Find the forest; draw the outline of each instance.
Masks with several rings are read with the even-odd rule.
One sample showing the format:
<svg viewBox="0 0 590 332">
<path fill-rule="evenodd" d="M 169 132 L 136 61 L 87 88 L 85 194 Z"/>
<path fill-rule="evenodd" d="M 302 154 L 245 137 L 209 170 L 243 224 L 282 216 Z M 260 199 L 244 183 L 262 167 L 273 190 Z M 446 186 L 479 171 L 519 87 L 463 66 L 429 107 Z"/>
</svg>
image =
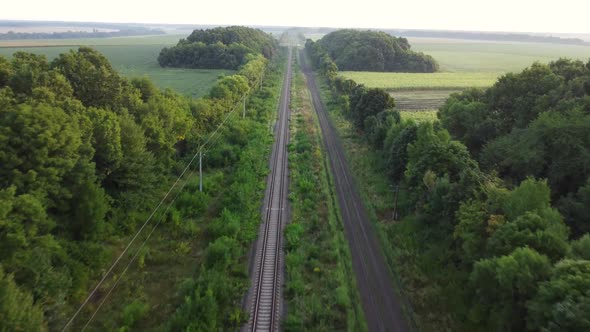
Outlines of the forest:
<svg viewBox="0 0 590 332">
<path fill-rule="evenodd" d="M 314 66 L 325 78 L 331 92 L 328 105 L 341 110 L 379 158 L 392 186 L 399 188 L 398 212 L 402 222 L 388 228 L 387 235 L 399 260 L 399 268 L 412 271 L 403 277 L 419 317 L 418 326 L 431 319 L 432 326 L 457 331 L 581 331 L 590 329 L 587 313 L 590 308 L 590 210 L 590 145 L 588 140 L 590 104 L 590 63 L 561 59 L 547 65 L 535 63 L 520 73 L 505 74 L 488 90 L 471 90 L 451 96 L 439 113 L 440 121 L 417 123 L 411 120 L 401 120 L 393 98 L 382 89 L 370 89 L 338 76 L 335 64 L 308 41 L 307 50 Z M 411 264 L 424 264 L 425 268 Z"/>
<path fill-rule="evenodd" d="M 345 71 L 403 72 L 414 72 L 429 73 L 438 71 L 438 63 L 431 56 L 411 50 L 411 46 L 406 38 L 392 36 L 383 32 L 343 29 L 329 33 L 312 45 L 318 48 L 322 48 L 329 55 L 340 70 Z"/>
<path fill-rule="evenodd" d="M 59 56 L 49 63 L 44 56 L 17 51 L 11 59 L 0 57 L 0 163 L 0 285 L 2 299 L 0 306 L 0 330 L 20 330 L 29 331 L 61 329 L 73 304 L 80 303 L 114 255 L 112 243 L 125 238 L 144 221 L 162 195 L 208 133 L 214 130 L 234 104 L 243 100 L 243 95 L 258 87 L 269 62 L 262 55 L 251 55 L 237 74 L 220 78 L 205 98 L 191 99 L 169 90 L 161 91 L 147 78 L 126 79 L 119 75 L 103 55 L 86 46 Z M 169 217 L 175 220 L 188 216 L 186 211 L 193 211 L 190 201 L 179 202 L 179 210 Z M 221 166 L 228 160 L 227 151 L 213 158 Z M 263 137 L 268 134 L 263 123 L 256 132 Z M 255 153 L 264 154 L 266 150 L 253 145 Z M 242 141 L 238 131 L 234 133 L 235 140 Z M 253 182 L 257 177 L 245 174 Z M 256 144 L 265 144 L 259 137 Z"/>
<path fill-rule="evenodd" d="M 162 49 L 158 57 L 159 66 L 166 67 L 222 69 L 236 69 L 249 59 L 250 54 L 262 54 L 265 58 L 270 59 L 276 55 L 278 42 L 269 35 L 258 29 L 237 26 L 221 27 L 205 30 L 195 30 L 185 39 L 181 39 L 176 46 Z"/>
</svg>

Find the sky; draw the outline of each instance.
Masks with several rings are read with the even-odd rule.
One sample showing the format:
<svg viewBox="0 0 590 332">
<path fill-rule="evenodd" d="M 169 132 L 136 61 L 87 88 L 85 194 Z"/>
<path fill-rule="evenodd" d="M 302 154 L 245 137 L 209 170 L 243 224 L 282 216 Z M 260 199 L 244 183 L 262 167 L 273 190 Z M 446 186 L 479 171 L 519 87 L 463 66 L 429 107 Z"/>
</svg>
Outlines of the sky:
<svg viewBox="0 0 590 332">
<path fill-rule="evenodd" d="M 262 25 L 324 27 L 383 28 L 459 30 L 528 32 L 590 33 L 590 0 L 401 0 L 304 0 L 292 1 L 268 0 L 167 0 L 163 1 L 145 0 L 14 0 L 5 2 L 0 13 L 0 19 L 22 20 L 118 22 L 235 25 Z"/>
</svg>

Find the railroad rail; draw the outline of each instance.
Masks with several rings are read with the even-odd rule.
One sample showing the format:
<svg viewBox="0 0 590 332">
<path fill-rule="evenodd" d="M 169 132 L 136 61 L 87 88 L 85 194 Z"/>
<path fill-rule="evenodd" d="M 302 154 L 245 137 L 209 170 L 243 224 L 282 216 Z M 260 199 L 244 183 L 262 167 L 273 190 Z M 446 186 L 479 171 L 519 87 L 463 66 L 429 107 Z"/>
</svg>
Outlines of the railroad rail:
<svg viewBox="0 0 590 332">
<path fill-rule="evenodd" d="M 282 280 L 283 268 L 282 235 L 283 229 L 288 217 L 286 206 L 287 202 L 288 178 L 288 165 L 287 146 L 289 134 L 288 125 L 291 75 L 292 50 L 289 49 L 288 61 L 279 104 L 279 115 L 276 132 L 276 137 L 272 152 L 270 165 L 271 171 L 265 197 L 265 208 L 263 214 L 264 218 L 259 237 L 253 282 L 253 286 L 251 298 L 250 317 L 247 327 L 247 331 L 278 331 L 282 304 Z"/>
</svg>

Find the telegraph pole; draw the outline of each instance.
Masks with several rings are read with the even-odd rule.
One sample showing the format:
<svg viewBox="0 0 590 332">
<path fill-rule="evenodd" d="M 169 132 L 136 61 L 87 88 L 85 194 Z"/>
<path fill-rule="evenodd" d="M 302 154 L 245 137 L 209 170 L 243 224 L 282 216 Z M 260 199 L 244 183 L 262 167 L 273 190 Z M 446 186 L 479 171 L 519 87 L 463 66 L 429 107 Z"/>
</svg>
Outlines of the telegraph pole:
<svg viewBox="0 0 590 332">
<path fill-rule="evenodd" d="M 202 157 L 203 153 L 202 152 L 202 148 L 199 152 L 199 189 L 201 193 L 203 190 L 203 186 L 202 169 Z"/>
<path fill-rule="evenodd" d="M 245 118 L 246 112 L 246 94 L 244 94 L 243 99 L 243 118 Z"/>
</svg>

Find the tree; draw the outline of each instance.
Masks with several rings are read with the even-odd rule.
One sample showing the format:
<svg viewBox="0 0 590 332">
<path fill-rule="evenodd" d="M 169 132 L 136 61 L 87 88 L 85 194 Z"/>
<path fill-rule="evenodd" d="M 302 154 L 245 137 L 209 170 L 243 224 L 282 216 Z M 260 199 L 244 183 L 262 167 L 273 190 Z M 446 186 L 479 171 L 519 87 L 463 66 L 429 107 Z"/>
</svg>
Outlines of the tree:
<svg viewBox="0 0 590 332">
<path fill-rule="evenodd" d="M 529 211 L 512 221 L 507 222 L 499 226 L 490 237 L 487 246 L 488 255 L 495 256 L 506 255 L 516 248 L 527 246 L 548 257 L 554 262 L 564 257 L 568 249 L 567 237 L 568 233 L 560 215 L 556 210 L 550 209 L 545 209 L 535 212 Z"/>
<path fill-rule="evenodd" d="M 590 234 L 586 234 L 579 239 L 571 242 L 571 256 L 576 259 L 581 259 L 585 260 L 590 261 Z"/>
<path fill-rule="evenodd" d="M 75 122 L 61 109 L 44 105 L 33 106 L 21 103 L 18 107 L 0 111 L 0 143 L 3 147 L 3 153 L 0 153 L 0 162 L 3 166 L 0 170 L 0 177 L 4 186 L 16 185 L 17 193 L 34 192 L 47 193 L 47 199 L 55 204 L 58 197 L 62 196 L 64 188 L 60 185 L 64 177 L 75 165 L 79 157 L 79 149 L 81 145 L 81 136 L 79 128 Z"/>
<path fill-rule="evenodd" d="M 258 29 L 236 26 L 230 27 L 221 27 L 204 30 L 195 30 L 185 39 L 181 39 L 176 46 L 162 49 L 158 57 L 158 61 L 161 67 L 205 68 L 212 69 L 216 68 L 235 69 L 252 62 L 252 55 L 259 55 L 271 60 L 276 55 L 277 41 L 271 36 Z"/>
<path fill-rule="evenodd" d="M 408 146 L 416 141 L 418 126 L 412 121 L 401 121 L 399 124 L 391 126 L 388 130 L 384 144 L 384 149 L 387 154 L 388 152 L 387 159 L 388 170 L 392 180 L 396 183 L 400 183 L 403 179 L 407 167 L 408 159 Z"/>
<path fill-rule="evenodd" d="M 112 67 L 107 58 L 92 48 L 86 47 L 80 47 L 77 52 L 72 50 L 68 53 L 62 54 L 51 63 L 51 67 L 56 69 L 62 73 L 68 80 L 74 90 L 74 94 L 85 106 L 104 107 L 109 107 L 112 109 L 118 109 L 123 87 L 122 86 L 122 80 L 117 73 Z"/>
<path fill-rule="evenodd" d="M 38 305 L 34 303 L 33 298 L 30 294 L 18 288 L 12 275 L 6 274 L 0 264 L 0 330 L 5 331 L 46 331 L 47 327 L 44 322 L 43 311 Z"/>
<path fill-rule="evenodd" d="M 549 278 L 551 269 L 551 265 L 546 257 L 529 248 L 518 248 L 509 255 L 482 260 L 476 262 L 469 278 L 470 284 L 474 291 L 472 299 L 473 306 L 470 315 L 470 319 L 479 326 L 488 331 L 521 331 L 525 329 L 527 308 L 526 304 L 537 292 L 538 283 Z"/>
<path fill-rule="evenodd" d="M 95 151 L 93 161 L 95 161 L 97 174 L 101 179 L 107 176 L 120 166 L 123 157 L 123 153 L 121 145 L 121 130 L 118 118 L 115 113 L 95 108 L 89 108 L 88 114 L 92 122 L 93 131 L 92 136 L 92 145 Z"/>
<path fill-rule="evenodd" d="M 377 149 L 382 150 L 387 133 L 387 131 L 393 126 L 400 122 L 400 117 L 399 112 L 395 111 L 384 111 L 375 115 L 369 116 L 364 120 L 365 135 L 372 146 Z"/>
<path fill-rule="evenodd" d="M 477 155 L 485 143 L 496 136 L 496 125 L 487 115 L 488 110 L 486 105 L 483 101 L 483 91 L 478 89 L 472 89 L 459 94 L 454 94 L 450 96 L 437 114 L 441 121 L 441 124 L 451 133 L 452 137 L 464 143 L 474 155 Z"/>
<path fill-rule="evenodd" d="M 406 183 L 412 188 L 419 189 L 423 187 L 423 177 L 428 170 L 433 171 L 438 178 L 446 174 L 452 182 L 458 181 L 464 171 L 478 169 L 477 164 L 471 158 L 465 146 L 458 142 L 451 140 L 447 131 L 435 129 L 435 126 L 431 123 L 421 123 L 418 128 L 416 141 L 408 146 L 408 161 L 407 168 L 405 172 Z"/>
<path fill-rule="evenodd" d="M 584 260 L 563 260 L 556 265 L 549 280 L 540 283 L 537 294 L 527 304 L 528 311 L 527 326 L 530 330 L 552 331 L 586 331 L 590 329 L 590 319 L 588 315 L 590 311 L 590 261 Z"/>
<path fill-rule="evenodd" d="M 590 232 L 590 177 L 583 186 L 575 193 L 571 193 L 559 200 L 559 208 L 562 212 L 569 227 L 571 227 L 573 236 L 577 237 Z"/>
<path fill-rule="evenodd" d="M 9 85 L 16 94 L 21 94 L 26 95 L 31 93 L 34 87 L 38 86 L 40 76 L 43 71 L 47 70 L 48 64 L 44 55 L 38 55 L 20 51 L 14 53 L 11 62 L 12 70 L 12 74 L 9 80 Z"/>
<path fill-rule="evenodd" d="M 376 115 L 387 110 L 392 109 L 395 105 L 395 101 L 385 90 L 376 88 L 371 88 L 367 89 L 357 89 L 354 95 L 354 101 L 351 100 L 351 112 L 355 126 L 359 129 L 364 130 L 364 122 L 367 117 Z M 361 96 L 358 96 L 359 92 Z"/>
<path fill-rule="evenodd" d="M 410 50 L 410 46 L 407 39 L 394 37 L 380 31 L 361 31 L 349 29 L 341 29 L 327 34 L 322 39 L 315 43 L 320 45 L 324 49 L 326 54 L 332 59 L 336 66 L 342 70 L 365 71 L 388 71 L 411 72 L 433 72 L 438 70 L 438 65 L 432 57 Z"/>
<path fill-rule="evenodd" d="M 458 222 L 454 230 L 453 238 L 460 239 L 462 251 L 461 259 L 468 264 L 472 264 L 485 256 L 485 251 L 488 234 L 487 233 L 488 221 L 490 216 L 483 202 L 476 200 L 471 200 L 466 202 L 461 203 L 456 215 Z"/>
<path fill-rule="evenodd" d="M 0 56 L 0 88 L 4 87 L 5 86 L 9 83 L 10 78 L 14 75 L 14 72 L 10 62 L 5 58 L 2 56 Z"/>
</svg>

